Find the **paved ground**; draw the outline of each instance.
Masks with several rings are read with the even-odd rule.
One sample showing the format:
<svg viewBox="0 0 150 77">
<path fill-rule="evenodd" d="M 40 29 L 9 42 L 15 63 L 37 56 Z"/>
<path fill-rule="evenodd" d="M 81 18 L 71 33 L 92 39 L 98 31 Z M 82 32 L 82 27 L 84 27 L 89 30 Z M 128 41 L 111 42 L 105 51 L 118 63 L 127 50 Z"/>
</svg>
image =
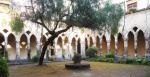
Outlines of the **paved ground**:
<svg viewBox="0 0 150 77">
<path fill-rule="evenodd" d="M 121 64 L 110 63 L 94 62 L 87 62 L 83 61 L 83 63 L 89 63 L 91 64 L 91 68 L 90 69 L 78 70 L 69 70 L 65 69 L 65 64 L 67 63 L 71 63 L 71 61 L 69 62 L 54 62 L 46 63 L 46 64 L 42 66 L 38 66 L 37 64 L 33 64 L 19 65 L 11 65 L 9 66 L 10 72 L 10 77 L 147 77 L 148 74 L 150 74 L 150 66 L 138 65 Z"/>
</svg>

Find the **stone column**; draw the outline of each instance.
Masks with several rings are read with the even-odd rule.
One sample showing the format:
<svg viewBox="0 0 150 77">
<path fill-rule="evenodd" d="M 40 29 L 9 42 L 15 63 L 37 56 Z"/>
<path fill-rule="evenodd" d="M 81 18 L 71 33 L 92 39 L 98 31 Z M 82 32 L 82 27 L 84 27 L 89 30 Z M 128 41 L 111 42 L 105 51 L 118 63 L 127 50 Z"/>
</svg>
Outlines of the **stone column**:
<svg viewBox="0 0 150 77">
<path fill-rule="evenodd" d="M 28 49 L 27 54 L 27 60 L 29 60 L 30 62 L 31 58 L 31 52 L 30 43 L 30 39 L 28 39 L 27 42 L 27 51 Z"/>
<path fill-rule="evenodd" d="M 107 53 L 110 52 L 110 40 L 107 40 Z"/>
<path fill-rule="evenodd" d="M 88 37 L 87 42 L 89 48 L 90 46 L 90 39 Z"/>
<path fill-rule="evenodd" d="M 100 56 L 102 56 L 102 39 L 100 39 Z"/>
<path fill-rule="evenodd" d="M 68 42 L 68 54 L 69 52 L 68 56 L 70 60 L 72 58 L 71 53 L 71 42 Z"/>
<path fill-rule="evenodd" d="M 76 54 L 77 52 L 77 50 L 78 40 L 76 40 L 75 44 L 76 50 Z"/>
<path fill-rule="evenodd" d="M 54 51 L 55 59 L 57 59 L 57 42 L 54 42 Z"/>
<path fill-rule="evenodd" d="M 96 46 L 96 40 L 97 39 L 93 40 L 93 45 Z"/>
<path fill-rule="evenodd" d="M 37 52 L 37 56 L 40 56 L 41 54 L 41 44 L 40 40 L 37 40 L 37 45 L 36 46 Z"/>
<path fill-rule="evenodd" d="M 8 60 L 8 49 L 7 44 L 8 46 L 7 36 L 3 38 L 6 39 L 4 41 L 5 45 L 4 54 L 5 59 Z"/>
<path fill-rule="evenodd" d="M 115 55 L 118 56 L 118 37 L 115 37 Z"/>
<path fill-rule="evenodd" d="M 16 41 L 16 60 L 20 60 L 20 41 L 18 41 L 20 40 Z"/>
<path fill-rule="evenodd" d="M 66 53 L 65 50 L 64 39 L 62 39 L 62 58 L 65 59 L 66 55 L 65 57 Z"/>
<path fill-rule="evenodd" d="M 146 45 L 146 53 L 145 54 L 146 58 L 150 58 L 150 38 L 148 39 L 149 38 L 145 39 Z"/>
<path fill-rule="evenodd" d="M 134 57 L 137 57 L 137 52 L 138 54 L 137 47 L 137 39 L 135 39 L 134 44 Z"/>
<path fill-rule="evenodd" d="M 81 45 L 81 52 L 82 58 L 86 58 L 85 51 L 85 42 L 82 42 Z"/>
<path fill-rule="evenodd" d="M 128 57 L 128 39 L 124 39 L 124 53 L 123 57 L 126 58 Z"/>
<path fill-rule="evenodd" d="M 116 54 L 114 55 L 118 56 L 118 41 L 115 41 L 115 50 Z"/>
</svg>

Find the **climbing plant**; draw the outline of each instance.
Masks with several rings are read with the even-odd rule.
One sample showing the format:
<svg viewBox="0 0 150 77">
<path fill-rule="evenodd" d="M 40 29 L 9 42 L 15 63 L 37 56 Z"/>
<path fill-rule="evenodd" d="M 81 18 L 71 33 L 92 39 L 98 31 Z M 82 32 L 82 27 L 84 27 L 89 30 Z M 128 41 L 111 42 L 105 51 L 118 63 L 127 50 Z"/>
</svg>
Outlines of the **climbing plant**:
<svg viewBox="0 0 150 77">
<path fill-rule="evenodd" d="M 17 16 L 14 16 L 10 22 L 11 29 L 16 32 L 22 32 L 23 27 L 24 29 L 24 25 L 23 21 L 19 15 L 15 15 Z"/>
</svg>

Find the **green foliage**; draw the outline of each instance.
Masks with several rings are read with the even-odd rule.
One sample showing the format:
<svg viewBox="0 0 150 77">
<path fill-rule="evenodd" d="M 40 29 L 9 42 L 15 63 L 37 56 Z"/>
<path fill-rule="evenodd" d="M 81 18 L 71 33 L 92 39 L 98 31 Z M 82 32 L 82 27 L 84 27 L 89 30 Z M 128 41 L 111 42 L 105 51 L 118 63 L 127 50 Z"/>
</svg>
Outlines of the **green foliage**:
<svg viewBox="0 0 150 77">
<path fill-rule="evenodd" d="M 127 59 L 121 59 L 117 62 L 119 63 L 130 64 L 137 64 L 150 65 L 150 59 L 148 58 L 129 58 Z"/>
<path fill-rule="evenodd" d="M 89 47 L 86 51 L 86 53 L 85 53 L 87 57 L 92 58 L 92 57 L 96 57 L 96 56 L 98 52 L 98 48 L 96 46 L 93 46 Z"/>
<path fill-rule="evenodd" d="M 0 77 L 9 77 L 9 70 L 6 60 L 0 56 Z"/>
<path fill-rule="evenodd" d="M 108 58 L 115 58 L 115 54 L 113 52 L 109 52 L 105 54 L 105 57 Z"/>
<path fill-rule="evenodd" d="M 102 57 L 104 58 L 99 57 L 96 57 L 92 58 L 87 58 L 84 60 L 88 61 L 101 62 L 106 62 L 113 63 L 114 61 L 114 59 L 112 58 L 106 58 Z"/>
<path fill-rule="evenodd" d="M 72 59 L 74 62 L 74 64 L 80 63 L 82 59 L 81 55 L 77 53 L 74 53 L 74 55 Z"/>
<path fill-rule="evenodd" d="M 113 33 L 114 35 L 118 32 L 119 22 L 124 13 L 124 12 L 120 4 L 111 4 L 110 2 L 106 2 L 102 11 L 102 15 L 106 16 L 105 20 L 106 22 L 105 21 L 106 25 L 108 25 L 109 25 L 107 29 L 111 28 L 112 35 Z M 105 28 L 106 27 L 108 26 L 105 26 Z"/>
<path fill-rule="evenodd" d="M 11 28 L 13 31 L 18 32 L 22 32 L 23 27 L 24 29 L 24 25 L 23 21 L 20 16 L 15 16 L 10 22 Z"/>
<path fill-rule="evenodd" d="M 124 58 L 121 59 L 117 62 L 120 63 L 125 64 L 126 63 L 126 59 L 122 59 Z"/>
<path fill-rule="evenodd" d="M 137 11 L 136 8 L 130 8 L 129 11 L 131 13 L 135 13 Z"/>
<path fill-rule="evenodd" d="M 39 56 L 36 55 L 32 57 L 32 62 L 38 62 L 39 60 Z"/>
</svg>

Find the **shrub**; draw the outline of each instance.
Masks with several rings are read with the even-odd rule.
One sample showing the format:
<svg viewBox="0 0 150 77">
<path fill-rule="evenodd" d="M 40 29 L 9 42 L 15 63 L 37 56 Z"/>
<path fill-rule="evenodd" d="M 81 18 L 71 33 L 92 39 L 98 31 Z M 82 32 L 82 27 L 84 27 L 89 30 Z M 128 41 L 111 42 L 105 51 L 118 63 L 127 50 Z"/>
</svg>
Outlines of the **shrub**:
<svg viewBox="0 0 150 77">
<path fill-rule="evenodd" d="M 125 64 L 126 63 L 126 59 L 121 59 L 117 62 L 120 63 Z"/>
<path fill-rule="evenodd" d="M 77 53 L 74 53 L 73 59 L 72 59 L 74 64 L 80 63 L 82 59 L 81 55 Z"/>
<path fill-rule="evenodd" d="M 0 56 L 0 77 L 9 77 L 9 72 L 7 63 L 5 59 Z"/>
<path fill-rule="evenodd" d="M 38 62 L 39 60 L 39 56 L 36 55 L 32 57 L 32 62 Z"/>
<path fill-rule="evenodd" d="M 132 64 L 135 60 L 135 58 L 130 58 L 126 60 L 126 64 Z"/>
<path fill-rule="evenodd" d="M 96 56 L 98 52 L 98 48 L 96 46 L 93 46 L 89 47 L 86 51 L 86 56 L 90 58 L 95 57 L 96 57 Z"/>
<path fill-rule="evenodd" d="M 113 52 L 109 52 L 105 54 L 105 57 L 108 58 L 115 58 L 115 54 Z"/>
</svg>

